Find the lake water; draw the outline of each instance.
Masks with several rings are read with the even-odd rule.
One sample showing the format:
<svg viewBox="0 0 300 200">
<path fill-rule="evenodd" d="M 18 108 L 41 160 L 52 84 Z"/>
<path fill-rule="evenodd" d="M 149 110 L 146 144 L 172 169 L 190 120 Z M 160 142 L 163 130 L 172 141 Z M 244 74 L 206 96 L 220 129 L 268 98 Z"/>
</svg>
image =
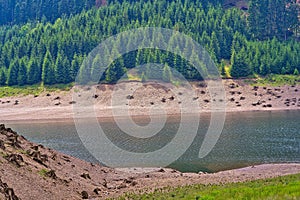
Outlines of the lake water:
<svg viewBox="0 0 300 200">
<path fill-rule="evenodd" d="M 189 171 L 193 172 L 204 171 L 212 172 L 258 164 L 267 163 L 300 162 L 300 111 L 273 111 L 271 112 L 250 112 L 228 113 L 226 117 L 225 125 L 220 138 L 214 148 L 205 158 L 199 159 L 198 156 L 199 150 L 208 127 L 210 116 L 201 116 L 198 132 L 192 144 L 184 154 L 176 161 L 168 166 L 183 171 Z M 98 162 L 87 150 L 82 143 L 76 131 L 74 122 L 70 121 L 49 121 L 51 122 L 25 123 L 11 123 L 7 126 L 12 128 L 22 135 L 32 141 L 57 150 L 70 155 L 92 162 Z M 116 145 L 129 151 L 136 152 L 142 152 L 153 151 L 158 148 L 162 148 L 169 141 L 171 141 L 179 126 L 180 118 L 176 117 L 170 117 L 161 132 L 155 137 L 149 140 L 143 139 L 135 139 L 120 133 L 122 132 L 114 122 L 110 120 L 101 121 L 101 126 L 108 137 L 114 141 Z M 133 162 L 124 160 L 123 168 L 128 161 L 128 166 L 144 166 L 145 163 Z M 150 120 L 147 118 L 138 118 L 137 124 L 147 124 Z M 165 159 L 168 155 L 162 154 L 152 166 L 159 166 L 159 161 Z"/>
</svg>

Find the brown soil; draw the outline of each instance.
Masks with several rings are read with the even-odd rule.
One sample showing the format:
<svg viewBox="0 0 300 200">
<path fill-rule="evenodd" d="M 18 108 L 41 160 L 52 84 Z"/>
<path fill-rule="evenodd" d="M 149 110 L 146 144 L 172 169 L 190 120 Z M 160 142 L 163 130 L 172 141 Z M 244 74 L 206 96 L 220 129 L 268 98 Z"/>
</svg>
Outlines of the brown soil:
<svg viewBox="0 0 300 200">
<path fill-rule="evenodd" d="M 274 164 L 255 166 L 251 167 L 220 172 L 212 174 L 198 173 L 183 173 L 170 169 L 112 169 L 86 162 L 30 142 L 12 130 L 0 124 L 0 199 L 42 199 L 52 200 L 65 199 L 104 199 L 110 197 L 116 197 L 126 192 L 150 192 L 157 188 L 161 188 L 167 186 L 178 186 L 198 183 L 209 184 L 216 184 L 234 182 L 239 182 L 273 177 L 291 174 L 300 173 L 300 164 Z"/>
<path fill-rule="evenodd" d="M 287 110 L 300 110 L 300 85 L 292 86 L 268 87 L 254 87 L 246 84 L 242 81 L 223 80 L 224 88 L 227 96 L 223 99 L 216 97 L 214 92 L 210 92 L 204 83 L 192 83 L 192 90 L 184 86 L 178 87 L 166 84 L 163 86 L 157 83 L 148 83 L 144 84 L 137 82 L 121 83 L 117 86 L 109 85 L 103 85 L 79 88 L 75 87 L 69 92 L 62 92 L 44 93 L 37 97 L 31 95 L 27 96 L 11 97 L 0 99 L 0 122 L 8 121 L 27 120 L 72 119 L 74 115 L 73 107 L 85 106 L 94 106 L 97 117 L 109 117 L 119 115 L 126 115 L 128 110 L 131 115 L 147 115 L 150 111 L 158 114 L 163 108 L 169 114 L 178 114 L 181 112 L 211 112 L 212 103 L 225 100 L 227 112 L 254 111 Z M 83 117 L 89 117 L 90 113 L 86 113 Z M 196 102 L 199 106 L 190 106 Z M 119 111 L 113 114 L 112 109 Z M 112 96 L 114 97 L 112 105 Z M 89 105 L 84 104 L 89 102 Z"/>
</svg>

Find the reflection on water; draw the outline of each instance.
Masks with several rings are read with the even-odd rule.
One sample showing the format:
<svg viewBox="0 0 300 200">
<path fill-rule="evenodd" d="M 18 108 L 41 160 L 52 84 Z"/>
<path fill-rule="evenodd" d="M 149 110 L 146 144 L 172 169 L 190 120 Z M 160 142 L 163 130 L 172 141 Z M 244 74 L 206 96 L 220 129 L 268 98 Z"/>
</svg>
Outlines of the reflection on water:
<svg viewBox="0 0 300 200">
<path fill-rule="evenodd" d="M 300 111 L 285 111 L 283 112 L 256 112 L 228 113 L 226 119 L 225 125 L 220 139 L 210 154 L 206 157 L 202 159 L 198 158 L 199 149 L 207 130 L 210 121 L 210 117 L 201 115 L 198 133 L 193 143 L 185 154 L 169 166 L 182 171 L 207 171 L 211 172 L 228 169 L 263 163 L 296 162 L 300 162 Z M 97 162 L 97 160 L 85 149 L 78 136 L 73 122 L 57 122 L 37 123 L 12 123 L 7 125 L 33 142 L 40 143 L 46 146 L 57 150 L 91 162 Z M 123 133 L 112 120 L 101 121 L 100 124 L 106 134 L 118 147 L 134 152 L 144 152 L 153 151 L 162 147 L 171 141 L 179 127 L 180 117 L 169 117 L 163 129 L 156 135 L 148 139 L 137 139 Z M 138 118 L 134 120 L 140 125 L 149 123 L 149 119 Z M 150 163 L 154 166 L 159 166 L 159 161 L 164 159 L 166 155 L 162 154 L 160 158 L 157 158 L 157 163 Z M 144 166 L 144 163 L 131 163 L 128 160 L 128 166 Z"/>
</svg>

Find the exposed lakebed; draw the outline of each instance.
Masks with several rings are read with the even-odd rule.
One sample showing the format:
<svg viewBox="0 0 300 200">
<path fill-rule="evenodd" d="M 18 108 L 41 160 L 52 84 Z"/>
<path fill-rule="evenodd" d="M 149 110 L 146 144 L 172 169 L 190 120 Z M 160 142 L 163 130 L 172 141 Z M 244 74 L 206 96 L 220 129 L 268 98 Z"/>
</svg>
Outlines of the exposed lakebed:
<svg viewBox="0 0 300 200">
<path fill-rule="evenodd" d="M 260 112 L 249 112 L 227 113 L 224 127 L 221 136 L 211 152 L 204 158 L 198 159 L 199 150 L 208 128 L 210 120 L 210 115 L 201 115 L 198 132 L 192 144 L 184 154 L 176 161 L 168 166 L 183 171 L 193 171 L 191 172 L 206 171 L 213 172 L 223 170 L 242 167 L 255 164 L 272 163 L 300 162 L 300 111 L 262 111 Z M 7 125 L 31 141 L 39 143 L 67 154 L 92 162 L 98 162 L 87 150 L 82 143 L 78 135 L 73 121 L 39 121 L 35 123 L 21 122 L 11 122 Z M 123 148 L 127 151 L 140 153 L 153 151 L 162 148 L 172 140 L 177 132 L 180 124 L 180 116 L 171 116 L 161 131 L 156 136 L 149 139 L 137 139 L 122 133 L 120 129 L 113 120 L 108 119 L 104 120 L 100 120 L 100 125 L 110 140 L 112 140 L 119 148 Z M 133 162 L 130 160 L 122 160 L 122 167 L 130 167 L 134 166 L 138 167 L 149 166 L 158 167 L 163 160 L 169 155 L 166 153 L 155 159 L 156 161 L 152 163 Z M 136 123 L 143 126 L 149 124 L 149 118 L 139 117 L 135 119 Z M 196 117 L 190 116 L 191 122 Z M 126 124 L 126 118 L 122 121 Z M 178 150 L 174 148 L 174 153 Z"/>
</svg>

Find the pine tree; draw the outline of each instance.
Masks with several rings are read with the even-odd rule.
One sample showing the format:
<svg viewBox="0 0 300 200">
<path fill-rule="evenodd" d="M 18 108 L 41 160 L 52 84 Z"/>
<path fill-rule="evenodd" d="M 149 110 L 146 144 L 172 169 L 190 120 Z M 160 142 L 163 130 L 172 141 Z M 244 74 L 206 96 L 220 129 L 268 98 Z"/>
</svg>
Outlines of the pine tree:
<svg viewBox="0 0 300 200">
<path fill-rule="evenodd" d="M 52 59 L 51 55 L 49 51 L 47 51 L 45 55 L 42 67 L 42 80 L 44 84 L 50 85 L 54 83 L 55 79 L 53 65 Z"/>
<path fill-rule="evenodd" d="M 80 67 L 76 82 L 80 84 L 86 84 L 90 82 L 91 80 L 91 76 L 90 78 L 91 73 L 90 68 L 88 61 L 88 59 L 84 59 L 83 62 L 82 66 Z"/>
<path fill-rule="evenodd" d="M 15 60 L 11 63 L 9 68 L 8 71 L 7 84 L 10 86 L 17 85 L 18 83 L 18 74 L 19 66 L 19 62 L 17 59 Z"/>
<path fill-rule="evenodd" d="M 79 69 L 83 59 L 81 58 L 83 57 L 76 55 L 78 54 L 74 54 L 73 61 L 72 59 L 71 66 L 70 74 L 71 76 L 71 80 L 74 81 L 79 71 Z"/>
<path fill-rule="evenodd" d="M 216 33 L 214 32 L 212 32 L 211 40 L 210 45 L 211 49 L 213 49 L 216 57 L 217 63 L 221 58 L 220 50 L 220 46 Z"/>
<path fill-rule="evenodd" d="M 166 64 L 165 63 L 163 70 L 163 74 L 162 78 L 164 82 L 171 82 L 172 80 L 172 73 L 169 66 Z"/>
<path fill-rule="evenodd" d="M 28 63 L 27 81 L 27 83 L 31 85 L 32 84 L 33 84 L 37 83 L 41 81 L 41 70 L 37 63 L 35 59 L 30 59 Z"/>
<path fill-rule="evenodd" d="M 69 61 L 67 57 L 65 56 L 64 55 L 63 62 L 63 67 L 61 71 L 63 71 L 60 73 L 64 74 L 63 83 L 70 83 L 72 81 L 71 76 L 71 66 Z"/>
<path fill-rule="evenodd" d="M 18 79 L 18 85 L 21 86 L 25 85 L 27 82 L 27 68 L 25 62 L 25 58 L 22 58 L 20 61 L 19 65 L 18 76 L 17 81 Z"/>
<path fill-rule="evenodd" d="M 249 66 L 247 62 L 246 64 L 245 54 L 246 56 L 245 50 L 243 47 L 241 51 L 236 53 L 235 51 L 233 52 L 231 60 L 231 69 L 230 73 L 232 77 L 237 78 L 242 77 L 246 77 L 250 75 L 251 73 L 250 67 Z"/>
<path fill-rule="evenodd" d="M 2 86 L 6 85 L 6 81 L 7 79 L 6 74 L 3 68 L 0 68 L 0 86 Z"/>
<path fill-rule="evenodd" d="M 141 82 L 144 83 L 147 81 L 147 78 L 144 72 L 143 72 L 141 76 Z"/>
<path fill-rule="evenodd" d="M 63 66 L 64 68 L 63 63 L 63 59 L 61 53 L 58 53 L 56 58 L 55 67 L 54 65 L 55 81 L 57 83 L 63 83 L 64 81 L 64 76 L 65 76 L 62 70 Z"/>
<path fill-rule="evenodd" d="M 101 68 L 101 62 L 100 58 L 101 59 L 99 54 L 97 54 L 94 59 L 92 63 L 91 74 L 91 81 L 96 82 L 94 83 L 98 83 L 99 82 L 101 77 L 100 78 Z"/>
</svg>

